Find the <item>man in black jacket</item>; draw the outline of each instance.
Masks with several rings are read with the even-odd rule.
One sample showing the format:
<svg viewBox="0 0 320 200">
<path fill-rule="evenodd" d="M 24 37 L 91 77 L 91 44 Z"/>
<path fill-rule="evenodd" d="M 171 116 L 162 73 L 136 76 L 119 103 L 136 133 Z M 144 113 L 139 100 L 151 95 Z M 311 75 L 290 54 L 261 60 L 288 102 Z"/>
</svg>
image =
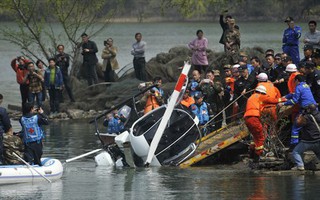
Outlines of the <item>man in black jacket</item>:
<svg viewBox="0 0 320 200">
<path fill-rule="evenodd" d="M 315 100 L 319 105 L 320 102 L 320 70 L 316 69 L 314 62 L 308 61 L 305 63 L 305 67 L 306 83 L 309 85 Z"/>
<path fill-rule="evenodd" d="M 87 77 L 88 85 L 97 84 L 98 80 L 96 69 L 96 64 L 98 63 L 98 59 L 96 55 L 96 54 L 98 51 L 98 49 L 96 43 L 90 40 L 89 39 L 88 35 L 85 33 L 84 33 L 81 35 L 82 39 L 82 48 L 83 62 L 83 66 L 87 71 Z"/>
<path fill-rule="evenodd" d="M 302 154 L 306 151 L 310 151 L 309 150 L 313 151 L 316 155 L 319 160 L 320 158 L 320 129 L 319 125 L 320 121 L 320 113 L 317 109 L 316 105 L 313 105 L 313 104 L 308 106 L 304 114 L 300 115 L 297 119 L 297 125 L 302 127 L 302 131 L 300 135 L 300 141 L 293 150 L 292 154 L 294 158 L 296 164 L 297 165 L 291 169 L 294 170 L 298 170 L 303 171 L 304 169 L 304 163 L 302 158 Z"/>
</svg>

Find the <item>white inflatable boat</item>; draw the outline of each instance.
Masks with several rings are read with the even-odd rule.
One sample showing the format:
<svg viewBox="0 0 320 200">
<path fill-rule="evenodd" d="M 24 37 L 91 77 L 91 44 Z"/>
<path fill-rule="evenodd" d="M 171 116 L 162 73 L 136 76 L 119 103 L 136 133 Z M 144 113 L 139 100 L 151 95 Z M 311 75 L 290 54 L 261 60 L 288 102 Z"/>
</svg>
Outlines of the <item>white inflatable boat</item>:
<svg viewBox="0 0 320 200">
<path fill-rule="evenodd" d="M 60 179 L 63 173 L 63 167 L 60 161 L 56 159 L 50 158 L 42 158 L 41 161 L 43 166 L 33 165 L 29 167 L 25 165 L 1 165 L 0 168 L 0 185 L 7 184 L 23 183 L 30 182 L 46 181 L 43 177 L 39 175 L 36 171 L 43 175 L 51 181 L 55 180 Z"/>
</svg>

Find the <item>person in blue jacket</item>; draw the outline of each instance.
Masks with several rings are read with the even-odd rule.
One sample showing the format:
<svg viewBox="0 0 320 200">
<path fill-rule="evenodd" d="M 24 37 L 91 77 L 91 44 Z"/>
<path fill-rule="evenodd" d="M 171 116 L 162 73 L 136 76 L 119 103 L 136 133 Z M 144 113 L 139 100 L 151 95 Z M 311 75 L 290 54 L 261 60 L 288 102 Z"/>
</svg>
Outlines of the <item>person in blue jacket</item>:
<svg viewBox="0 0 320 200">
<path fill-rule="evenodd" d="M 126 119 L 121 113 L 120 116 L 117 110 L 114 111 L 114 112 L 107 115 L 103 123 L 104 126 L 107 127 L 107 132 L 110 133 L 114 133 L 118 134 L 125 130 L 124 123 L 126 120 Z"/>
<path fill-rule="evenodd" d="M 284 53 L 287 53 L 290 57 L 291 55 L 294 64 L 298 64 L 300 60 L 299 51 L 299 39 L 301 36 L 301 28 L 300 26 L 296 26 L 294 25 L 294 21 L 292 17 L 287 17 L 285 21 L 288 25 L 288 27 L 284 32 L 282 41 L 283 43 L 282 49 Z"/>
<path fill-rule="evenodd" d="M 20 122 L 22 126 L 22 136 L 25 147 L 25 155 L 26 161 L 30 163 L 31 164 L 37 164 L 41 167 L 41 158 L 43 151 L 42 152 L 43 146 L 42 140 L 44 137 L 44 133 L 42 127 L 42 125 L 47 125 L 49 124 L 47 116 L 45 116 L 43 111 L 41 107 L 39 108 L 35 107 L 33 103 L 27 102 L 25 105 L 26 110 L 26 114 L 21 117 Z"/>
<path fill-rule="evenodd" d="M 50 103 L 50 110 L 51 114 L 57 114 L 59 111 L 59 107 L 61 90 L 62 90 L 64 86 L 63 83 L 63 78 L 62 73 L 59 67 L 57 65 L 56 67 L 56 62 L 54 58 L 51 58 L 47 61 L 49 61 L 49 66 L 45 71 L 44 80 L 46 89 L 49 91 Z"/>
<path fill-rule="evenodd" d="M 286 106 L 289 105 L 299 104 L 300 108 L 300 113 L 301 113 L 311 105 L 317 105 L 316 101 L 315 101 L 310 88 L 308 84 L 305 81 L 305 77 L 302 75 L 297 75 L 295 78 L 295 82 L 296 86 L 295 91 L 292 95 L 292 92 L 284 97 L 288 100 L 287 101 L 283 103 L 279 103 L 280 107 L 284 105 Z M 296 119 L 295 120 L 292 127 L 291 136 L 291 144 L 293 148 L 299 141 L 299 132 L 301 128 L 297 126 Z"/>
<path fill-rule="evenodd" d="M 201 92 L 199 92 L 194 96 L 195 102 L 196 103 L 191 105 L 191 109 L 192 113 L 193 113 L 198 117 L 199 121 L 199 125 L 203 125 L 207 123 L 209 120 L 208 106 L 207 105 L 203 100 L 203 96 Z"/>
</svg>

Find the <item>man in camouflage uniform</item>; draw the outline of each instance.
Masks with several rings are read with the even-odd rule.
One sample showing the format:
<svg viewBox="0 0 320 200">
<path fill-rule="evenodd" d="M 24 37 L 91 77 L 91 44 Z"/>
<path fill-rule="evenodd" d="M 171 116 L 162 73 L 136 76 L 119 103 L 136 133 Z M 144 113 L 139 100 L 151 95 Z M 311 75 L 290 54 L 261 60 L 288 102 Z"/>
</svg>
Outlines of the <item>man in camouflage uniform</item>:
<svg viewBox="0 0 320 200">
<path fill-rule="evenodd" d="M 4 153 L 3 151 L 4 159 L 4 163 L 9 165 L 22 164 L 24 164 L 12 153 L 16 153 L 19 157 L 23 158 L 24 156 L 24 145 L 21 138 L 19 136 L 8 133 L 6 134 L 4 134 L 3 139 Z"/>
<path fill-rule="evenodd" d="M 228 23 L 229 23 L 229 29 L 226 30 L 224 39 L 225 41 L 226 51 L 228 58 L 230 58 L 232 64 L 238 63 L 239 62 L 239 58 L 240 40 L 240 34 L 239 30 L 235 28 L 235 21 L 234 19 L 230 19 Z"/>
</svg>

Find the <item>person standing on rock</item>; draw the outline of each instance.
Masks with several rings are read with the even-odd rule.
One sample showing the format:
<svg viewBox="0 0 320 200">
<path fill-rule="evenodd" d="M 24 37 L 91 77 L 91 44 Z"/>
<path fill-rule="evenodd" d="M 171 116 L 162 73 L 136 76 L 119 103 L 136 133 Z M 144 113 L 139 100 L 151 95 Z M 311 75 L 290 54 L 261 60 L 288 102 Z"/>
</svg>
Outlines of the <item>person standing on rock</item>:
<svg viewBox="0 0 320 200">
<path fill-rule="evenodd" d="M 27 82 L 23 83 L 23 79 L 28 72 L 26 65 L 25 67 L 26 60 L 24 57 L 20 56 L 11 61 L 11 66 L 13 70 L 14 70 L 16 74 L 16 78 L 17 82 L 20 86 L 20 91 L 22 102 L 22 112 L 24 112 L 24 104 L 27 102 L 28 98 L 28 94 L 29 82 Z"/>
<path fill-rule="evenodd" d="M 98 80 L 96 69 L 96 66 L 98 62 L 98 58 L 97 58 L 96 54 L 98 51 L 98 49 L 96 43 L 90 40 L 89 39 L 88 35 L 85 33 L 84 33 L 81 35 L 82 39 L 82 48 L 83 62 L 83 66 L 87 72 L 87 77 L 88 85 L 97 84 Z"/>
<path fill-rule="evenodd" d="M 299 26 L 295 26 L 294 21 L 292 17 L 287 17 L 285 21 L 287 23 L 288 27 L 284 32 L 282 41 L 283 43 L 282 49 L 284 53 L 288 54 L 292 59 L 294 64 L 298 64 L 300 60 L 299 49 L 299 39 L 301 36 L 301 27 Z"/>
<path fill-rule="evenodd" d="M 0 108 L 0 165 L 3 164 L 4 161 L 3 156 L 3 133 L 12 134 L 12 128 L 11 124 L 10 119 L 5 108 L 1 107 Z M 1 106 L 3 100 L 3 96 L 1 93 L 0 95 L 0 104 Z"/>
<path fill-rule="evenodd" d="M 116 81 L 116 77 L 115 70 L 119 69 L 119 65 L 117 59 L 116 60 L 117 51 L 118 51 L 117 47 L 113 46 L 113 40 L 112 38 L 108 38 L 104 43 L 105 47 L 103 51 L 102 52 L 101 58 L 103 59 L 102 71 L 104 71 L 105 82 L 114 82 Z"/>
<path fill-rule="evenodd" d="M 59 66 L 62 73 L 64 85 L 64 87 L 66 90 L 71 102 L 75 102 L 75 101 L 70 84 L 70 79 L 68 74 L 68 70 L 70 63 L 70 58 L 69 54 L 65 53 L 64 50 L 64 45 L 60 44 L 57 47 L 58 54 L 55 55 L 55 58 L 57 66 Z M 63 99 L 62 95 L 61 98 Z"/>
<path fill-rule="evenodd" d="M 219 41 L 219 43 L 224 45 L 224 50 L 226 53 L 226 47 L 224 39 L 225 33 L 225 32 L 229 27 L 228 23 L 231 18 L 232 20 L 232 16 L 230 15 L 226 15 L 225 18 L 225 22 L 223 18 L 224 18 L 224 13 L 227 13 L 228 11 L 229 10 L 224 10 L 226 11 L 222 11 L 224 12 L 220 14 L 219 18 L 219 22 L 221 27 L 223 31 L 221 37 Z M 239 30 L 239 26 L 235 25 L 235 28 Z"/>
<path fill-rule="evenodd" d="M 49 61 L 49 67 L 45 72 L 45 78 L 44 76 L 45 85 L 49 92 L 50 102 L 50 110 L 51 114 L 57 114 L 59 111 L 60 96 L 62 88 L 63 88 L 63 78 L 62 73 L 59 67 L 57 66 L 54 58 L 50 58 Z"/>
<path fill-rule="evenodd" d="M 197 36 L 197 38 L 191 41 L 188 45 L 189 47 L 192 51 L 192 63 L 194 67 L 194 69 L 199 71 L 200 75 L 201 74 L 202 69 L 205 73 L 208 67 L 208 62 L 207 55 L 206 51 L 208 47 L 208 40 L 203 35 L 203 31 L 201 30 L 197 30 L 196 34 Z"/>
<path fill-rule="evenodd" d="M 46 67 L 44 66 L 44 62 L 42 60 L 38 59 L 36 62 L 36 65 L 40 74 L 42 75 L 43 78 L 45 73 Z M 47 94 L 44 82 L 42 82 L 42 101 L 45 101 L 46 97 L 47 99 Z"/>
<path fill-rule="evenodd" d="M 231 20 L 228 20 L 229 27 L 225 32 L 224 42 L 227 55 L 231 60 L 231 64 L 235 64 L 239 62 L 239 58 L 240 42 L 240 33 L 238 29 L 236 29 L 235 24 L 235 20 L 233 19 L 229 19 Z"/>
<path fill-rule="evenodd" d="M 142 41 L 142 34 L 140 33 L 136 33 L 135 36 L 136 41 L 132 46 L 131 54 L 134 56 L 133 63 L 134 68 L 135 70 L 135 74 L 136 78 L 142 81 L 146 81 L 145 68 L 146 61 L 145 60 L 145 56 L 146 42 L 144 41 Z"/>
</svg>

